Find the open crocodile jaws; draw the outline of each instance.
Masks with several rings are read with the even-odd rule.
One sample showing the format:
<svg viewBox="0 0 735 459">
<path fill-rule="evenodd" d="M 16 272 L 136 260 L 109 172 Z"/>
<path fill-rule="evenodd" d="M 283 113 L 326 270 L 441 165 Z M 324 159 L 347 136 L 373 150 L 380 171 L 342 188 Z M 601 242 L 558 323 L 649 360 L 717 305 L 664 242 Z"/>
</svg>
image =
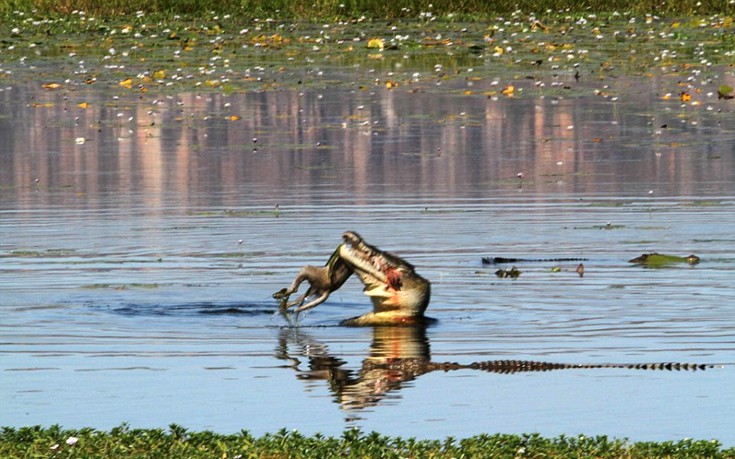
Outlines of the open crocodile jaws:
<svg viewBox="0 0 735 459">
<path fill-rule="evenodd" d="M 349 231 L 343 234 L 344 243 L 338 248 L 340 259 L 353 269 L 365 286 L 364 293 L 372 299 L 373 311 L 358 317 L 342 321 L 346 325 L 405 324 L 414 324 L 425 323 L 431 320 L 423 317 L 430 300 L 430 282 L 416 273 L 413 266 L 398 256 L 380 250 L 366 243 L 357 233 Z"/>
</svg>

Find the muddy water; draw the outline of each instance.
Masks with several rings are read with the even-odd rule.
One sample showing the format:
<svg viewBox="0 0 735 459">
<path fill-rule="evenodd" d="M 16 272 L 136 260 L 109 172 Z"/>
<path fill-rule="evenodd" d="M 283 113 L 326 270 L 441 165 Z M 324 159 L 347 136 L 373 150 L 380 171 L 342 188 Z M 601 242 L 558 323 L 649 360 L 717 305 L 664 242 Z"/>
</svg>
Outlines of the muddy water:
<svg viewBox="0 0 735 459">
<path fill-rule="evenodd" d="M 37 83 L 8 86 L 0 94 L 0 399 L 0 425 L 56 424 L 108 428 L 127 422 L 136 427 L 160 427 L 175 422 L 191 428 L 262 433 L 283 428 L 337 435 L 347 426 L 418 438 L 489 432 L 608 435 L 641 440 L 715 438 L 734 446 L 735 305 L 735 105 L 713 97 L 689 106 L 660 95 L 677 87 L 677 80 L 621 79 L 613 83 L 620 97 L 607 97 L 581 82 L 570 98 L 562 92 L 523 97 L 523 80 L 512 98 L 463 79 L 408 88 L 358 87 L 347 84 L 241 93 L 136 94 L 120 90 L 43 91 Z M 439 322 L 426 330 L 339 327 L 338 321 L 370 310 L 358 281 L 352 279 L 325 304 L 300 317 L 298 327 L 288 327 L 270 294 L 289 284 L 301 265 L 324 263 L 347 229 L 358 231 L 371 243 L 405 257 L 433 284 L 429 314 Z M 443 372 L 419 370 L 426 362 L 470 363 L 519 358 L 564 363 L 691 362 L 726 365 L 701 371 L 582 369 L 539 372 L 493 372 L 467 368 Z M 519 279 L 500 279 L 493 273 L 504 266 L 482 265 L 483 256 L 527 258 L 585 258 L 583 278 L 576 273 L 578 261 L 518 263 Z M 653 251 L 701 257 L 701 263 L 649 269 L 627 263 L 630 258 Z M 413 370 L 385 369 L 385 362 L 419 363 Z"/>
</svg>

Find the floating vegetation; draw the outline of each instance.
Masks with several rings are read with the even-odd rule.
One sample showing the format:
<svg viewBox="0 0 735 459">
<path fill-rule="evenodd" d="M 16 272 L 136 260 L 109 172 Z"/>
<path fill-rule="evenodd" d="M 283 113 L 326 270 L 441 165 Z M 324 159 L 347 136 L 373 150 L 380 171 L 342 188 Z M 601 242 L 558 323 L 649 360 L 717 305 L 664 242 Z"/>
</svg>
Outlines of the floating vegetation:
<svg viewBox="0 0 735 459">
<path fill-rule="evenodd" d="M 227 209 L 218 211 L 189 212 L 187 215 L 201 217 L 262 217 L 266 216 L 275 217 L 280 217 L 280 211 L 277 207 L 272 210 L 235 210 Z"/>
<path fill-rule="evenodd" d="M 246 256 L 245 252 L 227 252 L 223 253 L 216 253 L 209 255 L 210 257 L 215 258 L 242 258 Z"/>
<path fill-rule="evenodd" d="M 62 257 L 74 256 L 78 253 L 72 249 L 48 249 L 46 250 L 11 250 L 4 253 L 0 253 L 0 257 L 30 258 Z"/>
<path fill-rule="evenodd" d="M 500 278 L 509 278 L 514 279 L 518 278 L 521 274 L 521 271 L 519 270 L 514 266 L 508 269 L 500 269 L 495 272 L 495 275 Z"/>
<path fill-rule="evenodd" d="M 180 16 L 174 16 L 177 5 L 168 5 L 159 12 L 160 3 L 131 3 L 113 2 L 77 2 L 70 12 L 67 3 L 41 2 L 22 8 L 22 2 L 13 2 L 13 11 L 5 11 L 0 30 L 6 38 L 0 44 L 0 75 L 13 75 L 13 81 L 24 82 L 27 75 L 47 92 L 69 94 L 83 87 L 104 87 L 112 94 L 179 94 L 181 90 L 214 91 L 226 94 L 241 91 L 272 91 L 297 87 L 322 87 L 344 78 L 333 78 L 347 69 L 367 65 L 367 69 L 349 74 L 355 88 L 367 91 L 437 91 L 437 85 L 453 79 L 472 83 L 472 87 L 452 88 L 465 96 L 512 102 L 530 96 L 568 97 L 595 94 L 614 103 L 641 95 L 610 86 L 618 75 L 638 75 L 650 78 L 673 74 L 687 82 L 664 93 L 660 99 L 692 109 L 714 110 L 713 104 L 730 104 L 734 90 L 722 81 L 722 67 L 732 63 L 735 31 L 732 16 L 735 4 L 670 2 L 665 7 L 696 15 L 686 19 L 672 19 L 642 11 L 652 5 L 615 5 L 618 12 L 590 13 L 586 11 L 606 11 L 586 4 L 584 13 L 551 6 L 490 3 L 426 5 L 426 11 L 380 3 L 370 17 L 400 17 L 402 21 L 367 20 L 363 14 L 372 9 L 368 2 L 324 5 L 321 9 L 312 4 L 297 12 L 299 2 L 272 6 L 237 4 L 229 15 L 222 12 L 228 5 L 185 2 Z M 223 112 L 211 114 L 225 123 L 239 123 L 243 114 Z M 307 11 L 320 21 L 293 21 Z M 84 110 L 92 105 L 86 100 L 77 100 L 74 108 Z M 349 12 L 352 7 L 361 9 L 355 16 Z M 545 11 L 543 18 L 529 11 Z M 38 101 L 41 110 L 50 101 Z"/>
<path fill-rule="evenodd" d="M 725 205 L 722 201 L 700 200 L 696 201 L 682 202 L 680 205 L 683 207 L 712 207 Z"/>
<path fill-rule="evenodd" d="M 420 211 L 421 214 L 446 214 L 463 213 L 467 213 L 474 211 L 466 209 L 448 208 L 430 208 L 427 206 Z"/>
<path fill-rule="evenodd" d="M 624 207 L 632 204 L 631 202 L 617 201 L 597 201 L 593 202 L 590 202 L 586 205 L 589 207 Z"/>
<path fill-rule="evenodd" d="M 590 228 L 594 229 L 609 230 L 622 229 L 626 227 L 626 225 L 617 224 L 613 224 L 609 222 L 603 225 L 594 225 Z M 580 228 L 574 228 L 577 229 L 582 229 Z"/>
<path fill-rule="evenodd" d="M 159 288 L 163 286 L 169 286 L 174 284 L 147 283 L 138 283 L 120 284 L 98 283 L 93 284 L 82 285 L 82 289 L 89 289 L 93 290 L 100 289 L 112 289 L 116 290 L 139 289 L 155 289 Z"/>
</svg>

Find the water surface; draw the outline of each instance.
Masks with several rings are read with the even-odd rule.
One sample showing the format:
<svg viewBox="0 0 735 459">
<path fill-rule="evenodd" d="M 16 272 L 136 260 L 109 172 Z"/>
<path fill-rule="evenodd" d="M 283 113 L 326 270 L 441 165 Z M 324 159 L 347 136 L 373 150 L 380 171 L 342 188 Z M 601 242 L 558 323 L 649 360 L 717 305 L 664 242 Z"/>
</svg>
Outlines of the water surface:
<svg viewBox="0 0 735 459">
<path fill-rule="evenodd" d="M 121 90 L 44 91 L 38 82 L 12 84 L 0 91 L 0 308 L 0 424 L 108 428 L 127 422 L 136 427 L 160 427 L 175 422 L 194 429 L 264 433 L 283 428 L 337 435 L 347 427 L 415 437 L 465 436 L 485 432 L 606 435 L 642 440 L 713 438 L 734 446 L 735 289 L 735 119 L 732 102 L 712 98 L 690 107 L 660 95 L 678 87 L 676 76 L 647 79 L 622 77 L 609 83 L 624 97 L 604 97 L 594 91 L 599 83 L 582 81 L 573 96 L 483 96 L 494 83 L 460 79 L 414 88 L 358 88 L 348 84 L 284 87 L 274 91 L 135 94 Z M 433 283 L 429 314 L 439 322 L 426 330 L 339 327 L 338 322 L 371 308 L 355 278 L 292 328 L 277 313 L 272 293 L 289 284 L 302 264 L 324 264 L 347 230 L 358 231 L 372 244 L 403 256 Z M 375 363 L 408 361 L 461 363 L 520 359 L 570 363 L 694 362 L 719 365 L 704 371 L 587 369 L 501 374 L 474 369 L 405 373 L 375 369 Z M 584 258 L 585 277 L 576 274 L 577 262 L 523 262 L 519 279 L 499 279 L 483 257 Z M 702 263 L 650 269 L 628 263 L 631 258 L 654 251 L 679 255 L 698 254 Z"/>
</svg>

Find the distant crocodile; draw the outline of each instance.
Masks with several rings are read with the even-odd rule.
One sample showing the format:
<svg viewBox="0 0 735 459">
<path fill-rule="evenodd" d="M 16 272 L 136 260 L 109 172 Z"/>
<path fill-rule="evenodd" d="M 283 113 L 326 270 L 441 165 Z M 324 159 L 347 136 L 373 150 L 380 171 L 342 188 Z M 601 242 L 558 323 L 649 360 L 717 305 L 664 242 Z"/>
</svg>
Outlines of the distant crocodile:
<svg viewBox="0 0 735 459">
<path fill-rule="evenodd" d="M 629 263 L 633 263 L 650 267 L 660 267 L 672 264 L 681 263 L 685 263 L 691 265 L 695 265 L 699 263 L 700 259 L 697 255 L 691 254 L 684 257 L 672 255 L 662 254 L 656 252 L 652 253 L 644 254 L 638 257 L 629 260 Z"/>
<path fill-rule="evenodd" d="M 588 261 L 588 258 L 544 258 L 534 259 L 516 258 L 494 257 L 482 257 L 482 264 L 508 264 L 512 263 L 535 262 L 577 262 Z"/>
<path fill-rule="evenodd" d="M 680 256 L 664 254 L 654 252 L 641 255 L 635 258 L 629 260 L 629 263 L 655 267 L 678 263 L 686 263 L 691 265 L 695 265 L 699 263 L 701 258 L 693 254 L 686 256 Z M 577 262 L 588 261 L 588 258 L 520 258 L 498 257 L 482 257 L 482 262 L 484 265 L 497 264 L 505 264 L 529 262 L 535 262 L 539 263 L 546 262 Z"/>
</svg>

